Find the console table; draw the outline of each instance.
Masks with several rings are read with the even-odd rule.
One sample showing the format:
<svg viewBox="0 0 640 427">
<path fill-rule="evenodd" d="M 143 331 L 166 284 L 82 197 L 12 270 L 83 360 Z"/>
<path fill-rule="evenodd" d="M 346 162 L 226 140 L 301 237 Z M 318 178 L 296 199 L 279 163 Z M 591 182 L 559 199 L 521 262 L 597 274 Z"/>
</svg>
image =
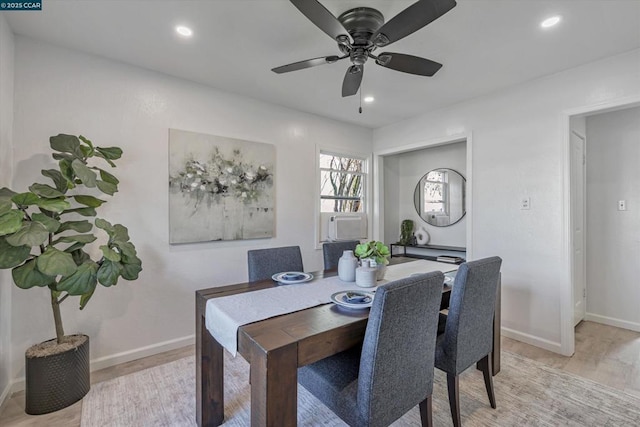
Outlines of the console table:
<svg viewBox="0 0 640 427">
<path fill-rule="evenodd" d="M 438 256 L 447 256 L 458 257 L 462 259 L 458 264 L 462 262 L 466 259 L 466 248 L 461 247 L 438 245 L 403 245 L 398 243 L 390 244 L 391 257 L 399 256 L 424 259 L 436 261 Z"/>
</svg>

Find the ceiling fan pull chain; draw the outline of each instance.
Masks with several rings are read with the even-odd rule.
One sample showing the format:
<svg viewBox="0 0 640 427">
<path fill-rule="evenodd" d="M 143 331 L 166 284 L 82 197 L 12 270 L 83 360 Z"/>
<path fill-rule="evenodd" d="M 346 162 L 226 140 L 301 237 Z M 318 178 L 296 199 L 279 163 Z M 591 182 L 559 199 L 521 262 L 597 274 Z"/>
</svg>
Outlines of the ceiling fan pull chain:
<svg viewBox="0 0 640 427">
<path fill-rule="evenodd" d="M 359 89 L 360 101 L 359 110 L 359 114 L 362 114 L 362 87 L 361 85 Z"/>
</svg>

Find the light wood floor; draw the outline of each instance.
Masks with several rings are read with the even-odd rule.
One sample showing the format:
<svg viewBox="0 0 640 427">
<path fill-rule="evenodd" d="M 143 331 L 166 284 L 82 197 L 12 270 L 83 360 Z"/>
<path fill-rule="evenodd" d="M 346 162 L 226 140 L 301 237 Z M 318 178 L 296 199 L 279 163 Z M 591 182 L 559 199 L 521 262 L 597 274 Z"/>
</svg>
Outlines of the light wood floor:
<svg viewBox="0 0 640 427">
<path fill-rule="evenodd" d="M 518 354 L 548 365 L 627 392 L 640 398 L 640 333 L 591 322 L 583 322 L 576 327 L 576 351 L 572 357 L 566 357 L 504 337 L 502 339 L 502 348 L 507 351 Z M 0 411 L 0 427 L 42 427 L 80 427 L 82 401 L 64 409 L 51 414 L 32 416 L 24 414 L 24 392 L 19 392 L 12 396 Z M 194 346 L 190 346 L 145 358 L 97 371 L 91 374 L 91 382 L 95 383 L 114 378 L 185 357 L 194 355 Z"/>
</svg>

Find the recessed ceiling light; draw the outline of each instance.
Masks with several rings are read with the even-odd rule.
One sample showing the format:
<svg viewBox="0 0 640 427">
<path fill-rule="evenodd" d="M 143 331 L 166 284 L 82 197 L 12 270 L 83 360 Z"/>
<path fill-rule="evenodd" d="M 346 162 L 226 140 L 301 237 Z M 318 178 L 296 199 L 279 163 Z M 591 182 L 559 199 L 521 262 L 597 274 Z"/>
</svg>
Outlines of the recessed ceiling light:
<svg viewBox="0 0 640 427">
<path fill-rule="evenodd" d="M 175 29 L 178 34 L 184 37 L 191 37 L 193 34 L 193 32 L 191 28 L 184 26 L 177 26 Z"/>
<path fill-rule="evenodd" d="M 549 18 L 548 18 L 541 22 L 541 24 L 540 24 L 542 28 L 548 28 L 554 26 L 560 22 L 562 17 L 558 16 L 554 16 Z"/>
<path fill-rule="evenodd" d="M 371 103 L 376 99 L 372 96 L 367 96 L 363 98 L 363 101 L 367 103 Z"/>
</svg>

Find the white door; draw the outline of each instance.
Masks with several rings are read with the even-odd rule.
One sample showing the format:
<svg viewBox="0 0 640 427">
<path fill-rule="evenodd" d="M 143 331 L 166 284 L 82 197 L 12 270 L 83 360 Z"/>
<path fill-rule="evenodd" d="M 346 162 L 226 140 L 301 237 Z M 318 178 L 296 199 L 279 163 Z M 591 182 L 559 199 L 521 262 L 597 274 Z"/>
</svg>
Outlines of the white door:
<svg viewBox="0 0 640 427">
<path fill-rule="evenodd" d="M 586 310 L 585 245 L 585 171 L 586 167 L 585 144 L 585 137 L 571 130 L 571 207 L 573 251 L 573 283 L 574 305 L 574 326 L 584 319 Z"/>
</svg>

